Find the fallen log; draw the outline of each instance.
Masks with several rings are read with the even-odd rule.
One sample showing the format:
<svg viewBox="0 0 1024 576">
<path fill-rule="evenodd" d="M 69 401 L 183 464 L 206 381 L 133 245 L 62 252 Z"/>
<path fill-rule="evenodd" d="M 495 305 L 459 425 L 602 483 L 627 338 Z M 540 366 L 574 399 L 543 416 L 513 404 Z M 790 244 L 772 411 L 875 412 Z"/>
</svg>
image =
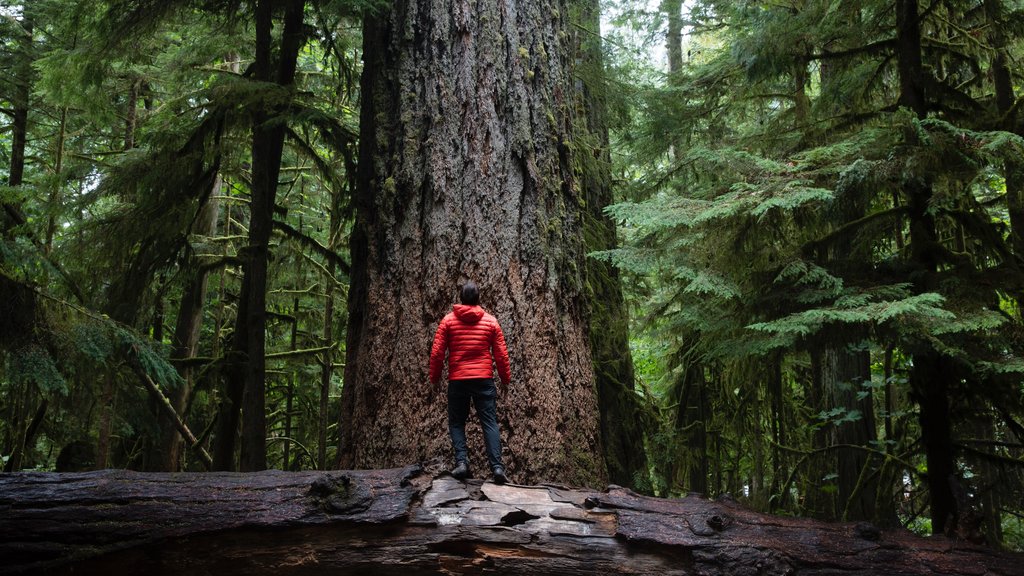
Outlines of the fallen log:
<svg viewBox="0 0 1024 576">
<path fill-rule="evenodd" d="M 921 538 L 904 531 L 884 531 L 867 524 L 835 523 L 758 514 L 731 500 L 650 498 L 614 487 L 605 492 L 554 486 L 498 485 L 480 480 L 465 482 L 415 467 L 370 471 L 154 474 L 110 470 L 82 473 L 20 473 L 0 475 L 0 574 L 59 574 L 230 575 L 379 574 L 384 575 L 455 574 L 590 575 L 594 574 L 807 575 L 885 574 L 906 575 L 1019 575 L 1024 573 L 1024 557 L 939 537 Z"/>
</svg>

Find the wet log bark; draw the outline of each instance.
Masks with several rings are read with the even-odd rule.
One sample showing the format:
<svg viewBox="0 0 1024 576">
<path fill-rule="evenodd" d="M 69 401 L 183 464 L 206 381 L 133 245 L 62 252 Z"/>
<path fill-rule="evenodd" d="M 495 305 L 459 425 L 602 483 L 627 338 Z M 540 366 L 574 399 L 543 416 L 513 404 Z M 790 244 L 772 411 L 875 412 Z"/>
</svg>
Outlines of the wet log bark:
<svg viewBox="0 0 1024 576">
<path fill-rule="evenodd" d="M 836 523 L 761 515 L 730 501 L 712 501 L 695 497 L 673 500 L 644 497 L 616 487 L 604 492 L 551 486 L 500 486 L 479 480 L 466 482 L 412 468 L 369 471 L 175 474 L 108 471 L 69 474 L 19 473 L 0 476 L 0 574 L 105 574 L 131 572 L 149 576 L 201 574 L 400 574 L 404 576 L 423 574 L 798 574 L 802 575 L 885 574 L 917 575 L 1018 574 L 1024 557 L 939 537 L 921 538 L 902 531 L 881 531 L 868 524 Z"/>
</svg>

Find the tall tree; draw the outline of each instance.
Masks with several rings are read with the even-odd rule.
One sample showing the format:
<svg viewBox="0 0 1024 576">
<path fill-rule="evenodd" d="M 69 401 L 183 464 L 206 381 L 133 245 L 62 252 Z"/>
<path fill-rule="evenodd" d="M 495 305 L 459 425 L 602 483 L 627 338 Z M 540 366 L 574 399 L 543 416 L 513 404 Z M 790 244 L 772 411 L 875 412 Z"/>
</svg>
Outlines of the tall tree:
<svg viewBox="0 0 1024 576">
<path fill-rule="evenodd" d="M 284 4 L 283 29 L 275 59 L 273 34 L 274 1 L 260 0 L 254 7 L 256 42 L 253 79 L 263 85 L 268 95 L 253 112 L 252 147 L 252 182 L 248 244 L 243 266 L 244 274 L 234 334 L 234 346 L 227 384 L 230 406 L 220 426 L 220 433 L 223 443 L 219 445 L 217 466 L 223 468 L 233 456 L 234 423 L 240 410 L 242 425 L 240 468 L 243 472 L 266 469 L 266 426 L 265 393 L 266 297 L 270 239 L 286 130 L 284 118 L 295 75 L 299 51 L 304 43 L 304 0 L 290 0 Z"/>
<path fill-rule="evenodd" d="M 649 490 L 646 453 L 644 449 L 644 432 L 645 418 L 635 386 L 634 368 L 629 346 L 629 317 L 623 295 L 619 270 L 604 260 L 589 258 L 587 264 L 590 344 L 600 416 L 601 432 L 610 482 L 620 485 Z M 580 25 L 577 32 L 580 68 L 577 74 L 582 80 L 582 91 L 577 100 L 580 109 L 575 120 L 574 132 L 586 205 L 584 227 L 587 250 L 592 251 L 609 250 L 619 246 L 615 223 L 603 210 L 613 202 L 609 135 L 607 121 L 607 84 L 600 33 L 600 5 L 595 0 L 578 0 L 576 9 Z"/>
<path fill-rule="evenodd" d="M 512 384 L 499 409 L 510 472 L 517 481 L 555 480 L 585 485 L 606 481 L 586 324 L 583 228 L 584 191 L 574 169 L 572 113 L 574 92 L 570 72 L 572 49 L 564 3 L 502 2 L 488 0 L 469 5 L 448 0 L 398 1 L 365 20 L 357 223 L 352 240 L 353 279 L 350 290 L 345 383 L 342 396 L 340 462 L 343 467 L 384 467 L 449 453 L 442 398 L 429 390 L 426 357 L 435 326 L 454 301 L 458 284 L 470 278 L 482 285 L 482 304 L 493 312 L 505 329 L 513 370 Z"/>
</svg>

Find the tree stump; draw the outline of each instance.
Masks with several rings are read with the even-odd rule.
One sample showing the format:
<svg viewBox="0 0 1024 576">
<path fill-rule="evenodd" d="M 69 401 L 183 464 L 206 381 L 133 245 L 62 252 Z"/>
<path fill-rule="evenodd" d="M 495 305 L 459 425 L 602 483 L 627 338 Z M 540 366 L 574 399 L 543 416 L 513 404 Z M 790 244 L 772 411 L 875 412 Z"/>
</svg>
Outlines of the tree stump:
<svg viewBox="0 0 1024 576">
<path fill-rule="evenodd" d="M 615 486 L 604 492 L 555 486 L 498 485 L 478 480 L 464 482 L 414 466 L 400 469 L 361 471 L 162 474 L 107 470 L 87 473 L 17 473 L 0 476 L 0 574 L 59 574 L 232 575 L 375 574 L 390 575 L 449 574 L 590 575 L 594 574 L 781 575 L 899 574 L 904 575 L 1021 575 L 1024 557 L 939 537 L 921 538 L 904 531 L 884 531 L 867 524 L 837 523 L 757 514 L 730 500 L 646 498 Z"/>
</svg>

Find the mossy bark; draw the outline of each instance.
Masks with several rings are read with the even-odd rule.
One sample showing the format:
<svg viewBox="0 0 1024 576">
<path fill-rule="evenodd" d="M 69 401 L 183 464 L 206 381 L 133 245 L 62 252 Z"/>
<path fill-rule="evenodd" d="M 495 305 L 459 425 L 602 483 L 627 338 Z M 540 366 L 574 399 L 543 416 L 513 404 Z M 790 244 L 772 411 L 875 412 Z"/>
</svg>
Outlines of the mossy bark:
<svg viewBox="0 0 1024 576">
<path fill-rule="evenodd" d="M 587 259 L 587 275 L 590 345 L 600 412 L 601 437 L 610 481 L 618 485 L 649 490 L 646 454 L 644 450 L 644 416 L 639 396 L 635 392 L 634 369 L 629 344 L 629 320 L 618 270 L 607 261 Z M 577 32 L 578 51 L 582 69 L 578 75 L 583 80 L 577 100 L 580 110 L 575 122 L 578 161 L 586 202 L 585 235 L 587 251 L 611 250 L 618 246 L 615 222 L 604 213 L 604 208 L 614 202 L 612 184 L 603 60 L 600 37 L 590 32 L 600 30 L 600 6 L 596 0 L 577 0 L 577 18 L 585 31 Z"/>
<path fill-rule="evenodd" d="M 427 357 L 435 328 L 456 299 L 458 284 L 471 278 L 482 287 L 481 304 L 499 319 L 508 343 L 513 375 L 508 394 L 499 401 L 499 419 L 509 472 L 516 481 L 550 480 L 592 485 L 605 482 L 586 320 L 582 190 L 574 168 L 571 113 L 573 89 L 570 67 L 571 42 L 562 4 L 478 2 L 472 5 L 448 0 L 399 0 L 365 22 L 362 91 L 360 175 L 356 198 L 357 220 L 351 241 L 353 272 L 349 296 L 350 319 L 341 413 L 339 458 L 342 467 L 380 467 L 450 455 L 443 398 L 428 385 Z M 483 461 L 479 431 L 470 424 L 470 456 Z"/>
</svg>

